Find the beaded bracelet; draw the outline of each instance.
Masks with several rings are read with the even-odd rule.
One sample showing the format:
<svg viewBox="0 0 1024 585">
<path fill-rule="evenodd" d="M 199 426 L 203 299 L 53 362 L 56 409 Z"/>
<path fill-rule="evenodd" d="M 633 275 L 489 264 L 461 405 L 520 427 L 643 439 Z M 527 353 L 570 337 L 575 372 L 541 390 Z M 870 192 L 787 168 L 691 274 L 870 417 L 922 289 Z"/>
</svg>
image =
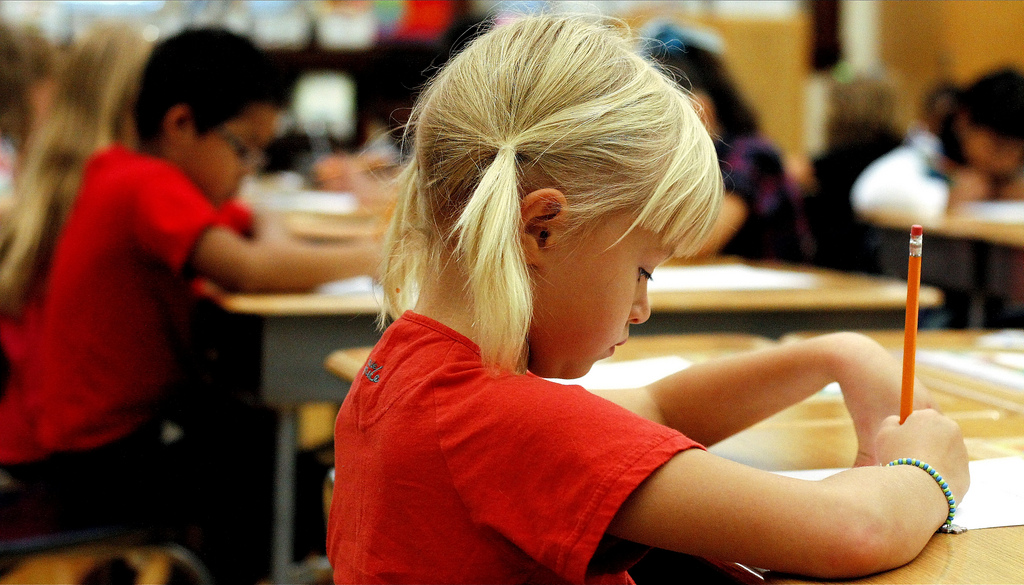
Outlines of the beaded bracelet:
<svg viewBox="0 0 1024 585">
<path fill-rule="evenodd" d="M 928 464 L 917 459 L 909 458 L 901 458 L 890 462 L 886 466 L 903 465 L 913 465 L 927 472 L 936 481 L 943 492 L 947 500 L 949 511 L 945 524 L 940 530 L 944 532 L 956 532 L 953 523 L 956 511 L 956 504 L 955 499 L 947 483 L 941 475 L 933 468 Z"/>
</svg>

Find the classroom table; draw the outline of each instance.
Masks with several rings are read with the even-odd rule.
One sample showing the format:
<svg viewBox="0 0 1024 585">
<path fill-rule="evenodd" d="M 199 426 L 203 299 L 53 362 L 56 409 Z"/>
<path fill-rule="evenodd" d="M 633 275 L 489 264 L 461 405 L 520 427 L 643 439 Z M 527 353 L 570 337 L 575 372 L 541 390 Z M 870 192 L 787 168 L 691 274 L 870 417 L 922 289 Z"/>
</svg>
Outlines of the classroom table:
<svg viewBox="0 0 1024 585">
<path fill-rule="evenodd" d="M 208 328 L 217 339 L 208 343 L 217 353 L 217 377 L 222 385 L 255 388 L 261 400 L 279 411 L 272 580 L 290 583 L 293 571 L 292 544 L 295 457 L 297 449 L 297 406 L 309 402 L 342 402 L 348 387 L 322 367 L 326 358 L 335 349 L 371 345 L 380 337 L 375 324 L 378 302 L 373 293 L 337 296 L 317 294 L 232 294 L 215 296 L 219 313 Z M 903 281 L 792 265 L 746 262 L 746 266 L 814 275 L 816 284 L 812 288 L 789 290 L 705 290 L 650 293 L 652 316 L 646 324 L 631 328 L 634 335 L 699 332 L 737 332 L 776 337 L 794 330 L 834 328 L 893 327 L 903 323 L 907 287 Z M 942 301 L 941 293 L 932 287 L 921 287 L 921 307 L 938 306 Z M 724 263 L 738 264 L 734 258 Z"/>
<path fill-rule="evenodd" d="M 1018 382 L 1013 386 L 980 376 L 951 364 L 946 366 L 917 359 L 915 372 L 918 379 L 929 388 L 991 405 L 1006 411 L 1024 414 L 1024 371 L 1019 372 L 1019 381 L 1013 380 L 1012 376 L 1008 377 L 1009 382 Z M 1024 332 L 1021 333 L 1021 345 L 1005 348 L 997 348 L 982 342 L 1001 332 L 993 330 L 972 329 L 968 330 L 919 330 L 917 336 L 917 348 L 919 352 L 923 350 L 949 351 L 971 360 L 971 353 L 978 356 L 999 352 L 1019 354 L 1024 362 Z M 859 332 L 875 340 L 885 347 L 902 356 L 904 330 L 864 330 Z M 795 332 L 782 337 L 783 342 L 819 334 L 821 332 Z M 983 359 L 979 358 L 981 365 L 991 369 L 999 369 L 994 365 L 987 365 Z M 1018 433 L 1024 437 L 1024 426 Z"/>
<path fill-rule="evenodd" d="M 352 239 L 372 237 L 380 237 L 386 229 L 379 216 L 365 213 L 340 216 L 329 215 L 306 212 L 289 212 L 284 215 L 284 225 L 290 235 L 299 239 L 312 241 L 337 242 Z"/>
<path fill-rule="evenodd" d="M 851 465 L 856 451 L 856 440 L 851 421 L 839 395 L 820 393 L 771 417 L 736 435 L 708 448 L 712 453 L 769 471 L 842 467 Z M 917 558 L 903 567 L 861 579 L 841 582 L 866 583 L 1024 583 L 1024 564 L 1020 560 L 1024 544 L 1024 526 L 969 531 L 960 535 L 936 534 Z M 937 389 L 932 393 L 939 407 L 961 425 L 971 459 L 1024 454 L 1024 414 L 1003 409 L 985 402 Z M 776 342 L 762 337 L 734 334 L 708 334 L 704 335 L 664 335 L 636 337 L 617 349 L 610 362 L 675 354 L 696 363 L 707 359 L 771 346 Z M 722 580 L 744 583 L 810 583 L 814 580 L 722 562 L 713 562 L 721 571 Z M 365 347 L 336 351 L 329 356 L 326 365 L 329 371 L 347 382 L 359 375 L 371 348 Z M 933 341 L 967 344 L 966 337 L 950 334 L 934 336 Z"/>
<path fill-rule="evenodd" d="M 931 364 L 917 364 L 916 377 L 928 386 L 940 409 L 961 425 L 970 458 L 977 459 L 1024 454 L 1024 393 L 1007 389 L 996 384 L 971 378 Z M 1021 560 L 1024 549 L 1024 526 L 969 531 L 961 535 L 936 534 L 918 558 L 904 567 L 848 582 L 856 583 L 1024 583 L 1024 564 Z M 918 349 L 969 351 L 981 348 L 978 340 L 994 332 L 982 330 L 923 330 L 918 333 Z M 900 330 L 862 331 L 893 351 L 902 351 L 904 331 Z M 816 581 L 769 573 L 763 577 L 767 583 L 810 583 Z M 785 336 L 781 341 L 785 342 L 810 337 L 818 332 L 801 332 Z M 815 437 L 808 435 L 787 437 L 786 443 L 815 442 Z M 832 467 L 827 461 L 805 461 L 798 463 L 820 467 Z M 739 450 L 752 448 L 760 440 L 752 436 Z"/>
<path fill-rule="evenodd" d="M 939 287 L 946 291 L 964 294 L 968 299 L 966 323 L 971 328 L 981 328 L 1009 302 L 1020 301 L 1024 286 L 1024 221 L 999 221 L 992 217 L 963 211 L 932 218 L 918 218 L 902 213 L 881 211 L 864 214 L 861 218 L 877 229 L 880 236 L 879 261 L 884 274 L 901 278 L 906 278 L 909 234 L 910 226 L 917 223 L 924 227 L 924 249 L 922 265 L 922 282 Z"/>
</svg>

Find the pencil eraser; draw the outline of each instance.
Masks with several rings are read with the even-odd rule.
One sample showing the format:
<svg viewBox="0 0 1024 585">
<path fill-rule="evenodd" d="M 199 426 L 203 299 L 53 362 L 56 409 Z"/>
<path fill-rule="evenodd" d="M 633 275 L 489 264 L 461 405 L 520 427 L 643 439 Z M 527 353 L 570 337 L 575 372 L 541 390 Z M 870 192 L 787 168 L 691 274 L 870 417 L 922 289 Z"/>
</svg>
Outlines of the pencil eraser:
<svg viewBox="0 0 1024 585">
<path fill-rule="evenodd" d="M 923 235 L 923 227 L 920 225 L 913 225 L 911 229 L 911 236 L 919 236 Z"/>
</svg>

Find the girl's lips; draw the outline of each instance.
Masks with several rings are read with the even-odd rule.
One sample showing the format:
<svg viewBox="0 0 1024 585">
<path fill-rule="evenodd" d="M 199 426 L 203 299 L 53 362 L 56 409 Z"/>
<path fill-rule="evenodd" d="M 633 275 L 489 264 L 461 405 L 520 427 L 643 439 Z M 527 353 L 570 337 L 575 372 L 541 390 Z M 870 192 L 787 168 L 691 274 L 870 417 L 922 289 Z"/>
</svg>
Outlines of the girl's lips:
<svg viewBox="0 0 1024 585">
<path fill-rule="evenodd" d="M 627 338 L 615 344 L 616 347 L 624 344 L 627 342 L 628 338 Z"/>
</svg>

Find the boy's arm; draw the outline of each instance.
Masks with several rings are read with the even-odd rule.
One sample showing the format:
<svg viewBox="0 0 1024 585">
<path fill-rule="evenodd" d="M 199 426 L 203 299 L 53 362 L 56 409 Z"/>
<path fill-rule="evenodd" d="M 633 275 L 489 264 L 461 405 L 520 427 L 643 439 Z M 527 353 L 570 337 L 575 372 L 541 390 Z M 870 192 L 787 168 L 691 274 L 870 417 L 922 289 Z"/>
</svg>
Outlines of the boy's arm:
<svg viewBox="0 0 1024 585">
<path fill-rule="evenodd" d="M 268 239 L 248 240 L 223 227 L 213 226 L 206 230 L 197 242 L 191 258 L 191 266 L 198 275 L 210 279 L 215 284 L 227 290 L 239 292 L 292 292 L 307 291 L 321 284 L 354 276 L 375 274 L 380 258 L 380 245 L 374 240 L 358 240 L 336 245 L 312 245 L 285 239 Z"/>
<path fill-rule="evenodd" d="M 676 455 L 641 484 L 621 506 L 606 532 L 632 541 L 701 556 L 739 562 L 765 568 L 825 578 L 849 578 L 893 568 L 914 559 L 946 517 L 949 508 L 940 487 L 924 470 L 911 466 L 854 468 L 821 481 L 806 481 L 771 474 L 694 449 Z M 879 451 L 886 457 L 917 457 L 943 472 L 958 502 L 968 488 L 967 455 L 957 425 L 934 411 L 927 410 L 914 412 L 901 427 L 896 416 L 887 420 L 879 441 Z"/>
<path fill-rule="evenodd" d="M 853 420 L 859 443 L 858 464 L 875 464 L 874 443 L 878 430 L 886 417 L 898 413 L 902 375 L 902 365 L 877 343 L 860 334 L 838 333 L 700 363 L 643 388 L 631 391 L 598 392 L 603 396 L 645 417 L 677 429 L 702 444 L 714 444 L 815 393 L 832 381 L 838 381 Z M 919 382 L 915 387 L 915 409 L 933 406 L 927 390 Z"/>
</svg>

